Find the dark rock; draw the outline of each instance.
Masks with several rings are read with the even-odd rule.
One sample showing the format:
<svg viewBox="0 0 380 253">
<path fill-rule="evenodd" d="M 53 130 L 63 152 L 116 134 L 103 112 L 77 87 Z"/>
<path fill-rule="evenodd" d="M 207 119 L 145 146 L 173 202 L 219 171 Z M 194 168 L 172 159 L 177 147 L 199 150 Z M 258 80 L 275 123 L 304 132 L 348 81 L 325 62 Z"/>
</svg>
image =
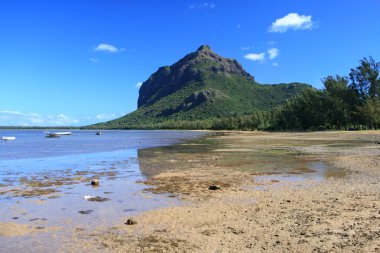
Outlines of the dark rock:
<svg viewBox="0 0 380 253">
<path fill-rule="evenodd" d="M 90 198 L 86 199 L 89 201 L 102 202 L 110 200 L 107 198 L 105 198 L 97 196 L 95 197 Z"/>
<path fill-rule="evenodd" d="M 91 185 L 96 186 L 98 186 L 100 183 L 99 179 L 92 179 L 91 181 Z"/>
<path fill-rule="evenodd" d="M 185 121 L 200 120 L 212 118 L 227 118 L 233 116 L 249 114 L 255 111 L 271 109 L 281 105 L 287 100 L 310 86 L 305 84 L 296 83 L 272 85 L 262 85 L 256 82 L 252 76 L 234 59 L 225 58 L 217 54 L 208 45 L 203 45 L 196 51 L 189 54 L 170 66 L 161 67 L 146 80 L 139 89 L 138 107 L 136 111 L 117 119 L 91 126 L 97 128 L 108 128 L 116 125 L 121 128 L 134 126 L 140 128 L 153 123 L 164 122 L 169 119 Z"/>
<path fill-rule="evenodd" d="M 221 188 L 215 185 L 211 185 L 211 187 L 210 185 L 208 189 L 211 190 L 218 190 Z"/>
<path fill-rule="evenodd" d="M 89 214 L 93 212 L 93 210 L 82 210 L 77 213 L 84 214 Z"/>
<path fill-rule="evenodd" d="M 130 217 L 131 218 L 128 218 L 125 224 L 128 225 L 133 225 L 137 224 L 137 222 L 134 218 Z"/>
<path fill-rule="evenodd" d="M 138 106 L 139 107 L 152 104 L 162 98 L 171 94 L 184 87 L 189 81 L 200 81 L 204 75 L 204 72 L 211 72 L 220 75 L 236 74 L 250 80 L 254 81 L 254 78 L 244 70 L 242 66 L 234 59 L 224 58 L 217 54 L 207 45 L 200 46 L 197 51 L 187 55 L 176 63 L 170 66 L 161 67 L 144 82 L 139 91 Z"/>
</svg>

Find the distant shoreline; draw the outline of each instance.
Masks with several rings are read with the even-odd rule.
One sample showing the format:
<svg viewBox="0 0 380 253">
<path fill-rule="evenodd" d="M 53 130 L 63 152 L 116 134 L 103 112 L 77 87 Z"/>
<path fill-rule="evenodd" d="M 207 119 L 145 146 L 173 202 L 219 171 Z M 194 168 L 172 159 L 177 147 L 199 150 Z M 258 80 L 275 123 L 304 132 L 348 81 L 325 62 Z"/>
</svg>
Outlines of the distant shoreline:
<svg viewBox="0 0 380 253">
<path fill-rule="evenodd" d="M 66 126 L 59 126 L 55 127 L 43 126 L 40 127 L 36 126 L 29 127 L 13 126 L 0 126 L 0 130 L 37 130 L 54 129 L 78 129 L 78 130 L 82 127 Z"/>
</svg>

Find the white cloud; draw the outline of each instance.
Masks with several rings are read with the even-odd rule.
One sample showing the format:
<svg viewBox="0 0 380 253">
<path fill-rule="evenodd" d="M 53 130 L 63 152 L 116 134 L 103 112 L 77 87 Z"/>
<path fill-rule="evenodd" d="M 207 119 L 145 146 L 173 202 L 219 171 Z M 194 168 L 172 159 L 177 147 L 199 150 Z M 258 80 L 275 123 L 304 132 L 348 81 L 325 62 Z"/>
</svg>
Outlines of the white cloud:
<svg viewBox="0 0 380 253">
<path fill-rule="evenodd" d="M 20 116 L 21 116 L 25 115 L 17 111 L 13 111 L 3 110 L 1 111 L 0 112 L 0 117 L 3 116 L 7 115 L 12 116 L 10 115 L 15 116 L 17 116 L 15 117 Z"/>
<path fill-rule="evenodd" d="M 276 20 L 276 21 L 272 23 L 271 27 L 269 29 L 270 32 L 278 32 L 283 33 L 288 31 L 289 29 L 298 30 L 312 29 L 314 24 L 312 21 L 312 16 L 300 15 L 297 13 L 290 13 L 285 16 Z"/>
<path fill-rule="evenodd" d="M 24 113 L 15 111 L 0 110 L 0 125 L 5 126 L 65 126 L 76 125 L 80 122 L 78 119 L 68 116 L 64 114 L 52 115 L 45 116 L 35 113 Z"/>
<path fill-rule="evenodd" d="M 266 51 L 268 52 L 254 53 L 250 53 L 245 55 L 244 58 L 245 58 L 252 61 L 258 61 L 259 63 L 263 63 L 267 61 L 268 60 L 272 60 L 278 57 L 280 50 L 276 48 L 270 48 Z"/>
<path fill-rule="evenodd" d="M 274 41 L 268 41 L 267 45 L 272 46 L 276 44 L 278 44 L 278 42 Z"/>
<path fill-rule="evenodd" d="M 207 8 L 212 9 L 216 7 L 216 5 L 212 2 L 202 2 L 204 3 L 196 4 L 192 4 L 188 6 L 190 10 L 199 9 L 203 9 Z"/>
<path fill-rule="evenodd" d="M 99 63 L 99 60 L 95 58 L 90 58 L 89 60 L 94 63 Z"/>
<path fill-rule="evenodd" d="M 271 66 L 277 67 L 280 65 L 276 62 L 275 62 L 271 64 L 273 65 Z"/>
<path fill-rule="evenodd" d="M 135 84 L 136 88 L 140 89 L 140 87 L 141 87 L 143 83 L 142 82 L 138 82 L 137 84 L 136 82 L 136 86 Z"/>
<path fill-rule="evenodd" d="M 248 46 L 243 46 L 242 45 L 241 50 L 248 50 L 252 47 Z"/>
<path fill-rule="evenodd" d="M 256 61 L 264 61 L 265 59 L 265 57 L 266 53 L 264 52 L 260 53 L 253 53 L 247 54 L 243 57 L 249 60 Z"/>
<path fill-rule="evenodd" d="M 97 115 L 96 114 L 95 118 L 101 120 L 109 120 L 114 118 L 117 116 L 114 114 L 109 114 L 101 113 Z"/>
<path fill-rule="evenodd" d="M 114 53 L 118 52 L 119 50 L 118 48 L 112 45 L 104 43 L 101 43 L 96 46 L 94 50 L 97 51 L 107 52 Z"/>
<path fill-rule="evenodd" d="M 270 48 L 269 50 L 268 48 L 268 52 L 267 50 L 269 57 L 269 59 L 276 59 L 274 58 L 278 57 L 279 53 L 279 49 L 275 48 Z"/>
</svg>

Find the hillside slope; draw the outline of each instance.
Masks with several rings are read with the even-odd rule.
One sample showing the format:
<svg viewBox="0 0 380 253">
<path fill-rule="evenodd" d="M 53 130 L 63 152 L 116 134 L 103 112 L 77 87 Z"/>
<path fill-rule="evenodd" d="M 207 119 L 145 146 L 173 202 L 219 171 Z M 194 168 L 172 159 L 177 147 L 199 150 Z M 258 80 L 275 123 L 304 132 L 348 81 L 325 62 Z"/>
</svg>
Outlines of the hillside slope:
<svg viewBox="0 0 380 253">
<path fill-rule="evenodd" d="M 189 54 L 171 66 L 161 67 L 144 82 L 139 90 L 138 106 L 137 110 L 120 118 L 110 121 L 89 126 L 89 128 L 144 128 L 150 125 L 170 120 L 179 120 L 186 121 L 228 117 L 234 115 L 248 114 L 260 110 L 269 110 L 284 103 L 287 99 L 293 97 L 310 85 L 297 83 L 270 85 L 258 84 L 252 76 L 246 72 L 236 60 L 221 57 L 211 50 L 209 46 L 203 45 L 195 52 Z"/>
</svg>

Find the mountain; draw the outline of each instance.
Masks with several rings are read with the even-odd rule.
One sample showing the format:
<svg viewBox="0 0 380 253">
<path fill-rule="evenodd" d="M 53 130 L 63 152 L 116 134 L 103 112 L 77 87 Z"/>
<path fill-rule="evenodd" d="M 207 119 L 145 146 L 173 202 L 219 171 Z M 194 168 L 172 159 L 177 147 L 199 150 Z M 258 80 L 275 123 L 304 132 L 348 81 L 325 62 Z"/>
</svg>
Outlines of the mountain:
<svg viewBox="0 0 380 253">
<path fill-rule="evenodd" d="M 185 121 L 202 120 L 247 114 L 261 110 L 269 110 L 280 105 L 306 88 L 311 86 L 305 84 L 297 83 L 266 85 L 260 84 L 255 81 L 254 77 L 247 73 L 235 59 L 224 58 L 213 52 L 209 46 L 203 45 L 177 62 L 170 66 L 161 67 L 144 82 L 139 90 L 138 109 L 130 114 L 114 120 L 89 126 L 89 128 L 145 128 L 161 122 L 177 120 Z"/>
</svg>

